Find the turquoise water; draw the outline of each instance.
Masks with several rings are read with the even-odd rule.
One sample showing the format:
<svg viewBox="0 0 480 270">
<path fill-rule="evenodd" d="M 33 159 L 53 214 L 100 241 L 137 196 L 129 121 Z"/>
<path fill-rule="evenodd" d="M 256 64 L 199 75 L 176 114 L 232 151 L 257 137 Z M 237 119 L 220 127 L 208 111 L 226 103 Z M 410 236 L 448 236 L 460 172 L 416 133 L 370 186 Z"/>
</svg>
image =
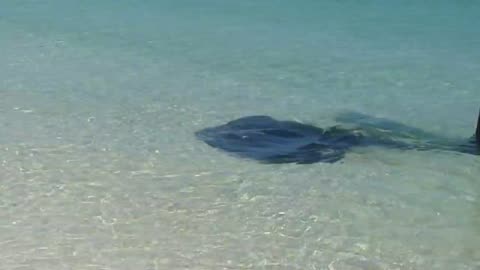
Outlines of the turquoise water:
<svg viewBox="0 0 480 270">
<path fill-rule="evenodd" d="M 92 1 L 28 0 L 2 2 L 0 17 L 0 269 L 326 269 L 480 269 L 480 157 L 441 152 L 400 151 L 371 148 L 349 152 L 343 163 L 303 165 L 264 165 L 227 156 L 197 141 L 192 132 L 246 115 L 262 114 L 324 126 L 333 125 L 335 114 L 348 110 L 386 118 L 454 138 L 471 137 L 480 100 L 480 4 L 473 1 L 334 1 L 235 1 L 227 0 L 183 1 Z"/>
</svg>

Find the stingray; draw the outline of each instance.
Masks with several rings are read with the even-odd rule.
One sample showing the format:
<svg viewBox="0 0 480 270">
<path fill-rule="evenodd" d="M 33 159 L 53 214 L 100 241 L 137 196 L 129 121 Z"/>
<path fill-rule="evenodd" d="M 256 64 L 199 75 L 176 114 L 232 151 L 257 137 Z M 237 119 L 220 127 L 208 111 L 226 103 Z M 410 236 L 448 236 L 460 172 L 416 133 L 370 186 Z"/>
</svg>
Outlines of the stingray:
<svg viewBox="0 0 480 270">
<path fill-rule="evenodd" d="M 377 146 L 394 149 L 426 151 L 430 150 L 451 151 L 475 155 L 480 155 L 480 113 L 477 122 L 476 134 L 470 139 L 453 139 L 440 136 L 390 120 L 353 112 L 339 114 L 335 120 L 349 127 L 339 125 L 326 128 L 322 128 L 294 121 L 281 121 L 264 115 L 242 117 L 219 126 L 205 128 L 196 132 L 196 137 L 210 146 L 232 154 L 238 157 L 256 160 L 262 163 L 286 163 L 309 164 L 318 162 L 333 163 L 342 160 L 351 149 L 359 147 Z"/>
</svg>

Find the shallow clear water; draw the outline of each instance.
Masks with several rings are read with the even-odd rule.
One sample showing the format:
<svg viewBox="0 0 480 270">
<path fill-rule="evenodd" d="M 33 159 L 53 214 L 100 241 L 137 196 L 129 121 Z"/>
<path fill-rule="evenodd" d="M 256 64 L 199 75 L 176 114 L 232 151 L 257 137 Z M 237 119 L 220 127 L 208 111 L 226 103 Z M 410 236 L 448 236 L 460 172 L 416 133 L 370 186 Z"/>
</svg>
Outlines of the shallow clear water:
<svg viewBox="0 0 480 270">
<path fill-rule="evenodd" d="M 478 269 L 480 265 L 480 157 L 441 152 L 411 152 L 370 148 L 351 151 L 342 163 L 303 165 L 264 165 L 228 156 L 197 141 L 192 132 L 246 115 L 265 114 L 282 119 L 294 119 L 322 126 L 334 125 L 334 115 L 347 109 L 386 118 L 455 138 L 471 137 L 480 99 L 480 4 L 473 1 L 398 1 L 390 4 L 383 1 L 233 1 L 229 0 L 181 1 L 93 1 L 5 1 L 0 10 L 0 258 L 0 269 L 379 269 Z"/>
</svg>

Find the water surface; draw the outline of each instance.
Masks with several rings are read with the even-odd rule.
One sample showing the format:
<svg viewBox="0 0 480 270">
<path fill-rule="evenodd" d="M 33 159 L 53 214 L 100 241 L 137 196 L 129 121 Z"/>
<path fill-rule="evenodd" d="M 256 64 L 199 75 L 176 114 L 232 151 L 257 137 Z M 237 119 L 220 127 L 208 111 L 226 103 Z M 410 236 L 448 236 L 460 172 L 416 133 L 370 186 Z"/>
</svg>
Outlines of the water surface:
<svg viewBox="0 0 480 270">
<path fill-rule="evenodd" d="M 242 116 L 264 114 L 281 119 L 302 121 L 319 126 L 335 125 L 335 114 L 348 110 L 386 118 L 454 138 L 471 137 L 480 101 L 480 29 L 480 5 L 472 1 L 401 1 L 397 3 L 342 1 L 193 1 L 91 1 L 28 0 L 3 2 L 0 12 L 0 196 L 0 269 L 389 269 L 478 269 L 480 265 L 480 210 L 479 157 L 451 153 L 389 150 L 377 148 L 360 149 L 348 154 L 342 163 L 303 165 L 264 165 L 228 156 L 197 141 L 192 134 L 203 127 L 218 125 Z"/>
</svg>

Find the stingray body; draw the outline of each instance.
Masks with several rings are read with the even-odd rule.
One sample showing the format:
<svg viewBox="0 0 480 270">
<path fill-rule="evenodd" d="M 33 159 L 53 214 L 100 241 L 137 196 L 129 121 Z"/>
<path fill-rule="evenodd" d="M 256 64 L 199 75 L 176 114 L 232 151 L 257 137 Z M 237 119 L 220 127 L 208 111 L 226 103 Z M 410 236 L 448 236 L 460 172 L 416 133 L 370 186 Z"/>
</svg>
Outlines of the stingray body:
<svg viewBox="0 0 480 270">
<path fill-rule="evenodd" d="M 222 125 L 203 129 L 195 133 L 196 137 L 212 147 L 223 150 L 236 156 L 256 160 L 263 163 L 291 163 L 306 164 L 320 162 L 332 163 L 341 160 L 349 150 L 355 147 L 370 146 L 379 146 L 398 149 L 441 150 L 454 151 L 471 154 L 479 154 L 480 136 L 478 129 L 473 140 L 458 142 L 436 136 L 418 129 L 408 127 L 392 121 L 379 119 L 356 113 L 339 115 L 337 121 L 350 124 L 355 121 L 356 127 L 352 128 L 344 128 L 337 126 L 324 129 L 310 125 L 292 121 L 280 121 L 267 116 L 250 116 L 241 118 Z"/>
<path fill-rule="evenodd" d="M 350 132 L 334 131 L 328 131 L 312 126 L 290 121 L 279 121 L 267 116 L 249 116 L 232 121 L 224 125 L 219 126 L 202 130 L 196 133 L 197 137 L 206 143 L 211 146 L 234 154 L 238 156 L 253 159 L 267 163 L 312 163 L 320 161 L 329 162 L 334 162 L 341 159 L 349 148 L 353 145 L 359 144 L 361 140 L 361 136 Z"/>
</svg>

